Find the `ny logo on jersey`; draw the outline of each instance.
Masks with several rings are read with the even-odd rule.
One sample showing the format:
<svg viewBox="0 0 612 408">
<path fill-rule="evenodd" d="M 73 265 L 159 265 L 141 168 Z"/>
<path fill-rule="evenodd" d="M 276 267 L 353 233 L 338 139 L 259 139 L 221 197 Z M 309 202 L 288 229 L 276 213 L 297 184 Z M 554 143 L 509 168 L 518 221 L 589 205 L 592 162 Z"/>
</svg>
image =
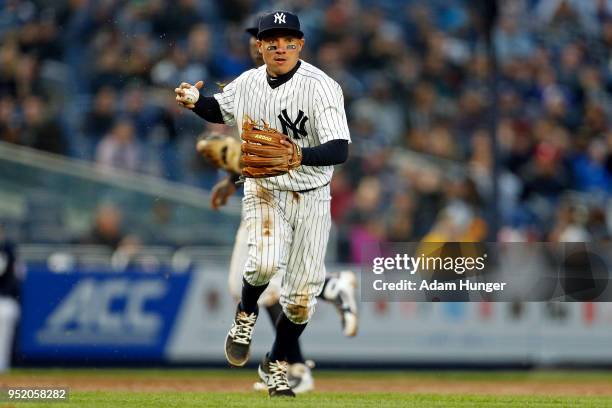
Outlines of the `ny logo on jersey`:
<svg viewBox="0 0 612 408">
<path fill-rule="evenodd" d="M 292 121 L 289 117 L 286 109 L 282 109 L 282 114 L 277 115 L 280 121 L 283 129 L 282 133 L 289 135 L 288 131 L 291 130 L 293 133 L 293 139 L 299 139 L 308 135 L 308 134 L 305 128 L 305 125 L 308 119 L 308 118 L 301 109 L 295 121 Z"/>
<path fill-rule="evenodd" d="M 275 13 L 274 18 L 274 23 L 277 24 L 285 24 L 286 22 L 286 15 L 283 13 Z"/>
</svg>

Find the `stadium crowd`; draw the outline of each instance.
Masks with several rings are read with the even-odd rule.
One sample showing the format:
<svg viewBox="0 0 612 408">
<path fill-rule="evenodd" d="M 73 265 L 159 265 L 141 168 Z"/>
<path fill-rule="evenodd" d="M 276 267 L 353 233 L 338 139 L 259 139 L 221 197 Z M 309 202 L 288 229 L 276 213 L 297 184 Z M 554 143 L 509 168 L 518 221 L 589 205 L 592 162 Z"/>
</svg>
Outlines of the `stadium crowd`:
<svg viewBox="0 0 612 408">
<path fill-rule="evenodd" d="M 0 11 L 0 140 L 116 167 L 210 188 L 221 175 L 196 156 L 193 142 L 204 126 L 196 116 L 178 109 L 171 90 L 182 81 L 205 80 L 204 92 L 210 94 L 250 66 L 245 28 L 258 11 L 280 7 L 299 13 L 307 40 L 305 58 L 323 69 L 343 86 L 353 141 L 350 161 L 337 170 L 333 183 L 332 213 L 340 234 L 340 260 L 358 260 L 360 243 L 381 240 L 404 241 L 417 240 L 432 234 L 444 239 L 491 240 L 492 171 L 495 160 L 499 166 L 500 240 L 608 241 L 612 227 L 612 0 L 502 0 L 493 39 L 499 62 L 499 120 L 497 130 L 499 157 L 494 158 L 487 128 L 490 99 L 487 77 L 489 67 L 477 14 L 468 0 L 296 0 L 277 2 L 250 0 L 203 1 L 131 0 L 6 0 Z M 435 166 L 401 165 L 391 157 L 402 151 L 419 152 Z M 459 164 L 461 171 L 448 171 L 445 163 Z"/>
</svg>

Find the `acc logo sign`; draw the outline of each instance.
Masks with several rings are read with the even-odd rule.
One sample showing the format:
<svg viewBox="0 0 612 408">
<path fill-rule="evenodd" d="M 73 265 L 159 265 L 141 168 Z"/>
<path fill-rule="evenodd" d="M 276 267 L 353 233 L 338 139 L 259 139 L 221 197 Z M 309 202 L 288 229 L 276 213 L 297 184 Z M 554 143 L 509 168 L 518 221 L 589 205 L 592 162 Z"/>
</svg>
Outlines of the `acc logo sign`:
<svg viewBox="0 0 612 408">
<path fill-rule="evenodd" d="M 163 297 L 168 290 L 164 281 L 154 280 L 131 281 L 126 279 L 115 279 L 99 281 L 92 279 L 84 279 L 77 284 L 47 319 L 44 329 L 38 333 L 38 338 L 43 342 L 71 344 L 89 341 L 96 343 L 142 344 L 155 342 L 164 322 L 158 314 L 145 311 L 146 303 Z"/>
</svg>

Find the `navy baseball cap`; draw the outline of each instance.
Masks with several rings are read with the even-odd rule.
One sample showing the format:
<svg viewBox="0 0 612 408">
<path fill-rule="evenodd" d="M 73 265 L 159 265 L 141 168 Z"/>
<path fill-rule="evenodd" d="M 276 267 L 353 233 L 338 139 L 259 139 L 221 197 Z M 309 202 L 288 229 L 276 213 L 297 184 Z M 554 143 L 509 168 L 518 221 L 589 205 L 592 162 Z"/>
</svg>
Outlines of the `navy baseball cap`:
<svg viewBox="0 0 612 408">
<path fill-rule="evenodd" d="M 286 11 L 275 11 L 270 13 L 269 13 L 262 16 L 259 21 L 259 29 L 257 34 L 257 38 L 260 39 L 264 37 L 266 33 L 269 33 L 273 31 L 278 31 L 289 32 L 299 38 L 302 38 L 304 34 L 301 30 L 299 19 L 297 15 Z"/>
</svg>

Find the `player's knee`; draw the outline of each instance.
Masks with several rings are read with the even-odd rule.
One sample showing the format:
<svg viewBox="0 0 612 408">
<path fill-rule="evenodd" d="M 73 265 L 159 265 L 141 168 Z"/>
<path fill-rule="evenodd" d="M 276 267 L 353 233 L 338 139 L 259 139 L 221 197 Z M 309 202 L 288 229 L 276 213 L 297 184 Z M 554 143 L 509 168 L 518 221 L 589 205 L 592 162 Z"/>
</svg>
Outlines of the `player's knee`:
<svg viewBox="0 0 612 408">
<path fill-rule="evenodd" d="M 290 304 L 284 310 L 286 315 L 288 319 L 297 324 L 303 324 L 308 322 L 311 316 L 310 308 L 307 306 L 298 305 Z"/>
<path fill-rule="evenodd" d="M 314 305 L 310 305 L 310 302 L 308 301 L 308 297 L 304 296 L 305 297 L 300 298 L 295 302 L 290 302 L 284 305 L 283 310 L 288 319 L 297 324 L 303 324 L 308 322 L 314 311 Z"/>
</svg>

